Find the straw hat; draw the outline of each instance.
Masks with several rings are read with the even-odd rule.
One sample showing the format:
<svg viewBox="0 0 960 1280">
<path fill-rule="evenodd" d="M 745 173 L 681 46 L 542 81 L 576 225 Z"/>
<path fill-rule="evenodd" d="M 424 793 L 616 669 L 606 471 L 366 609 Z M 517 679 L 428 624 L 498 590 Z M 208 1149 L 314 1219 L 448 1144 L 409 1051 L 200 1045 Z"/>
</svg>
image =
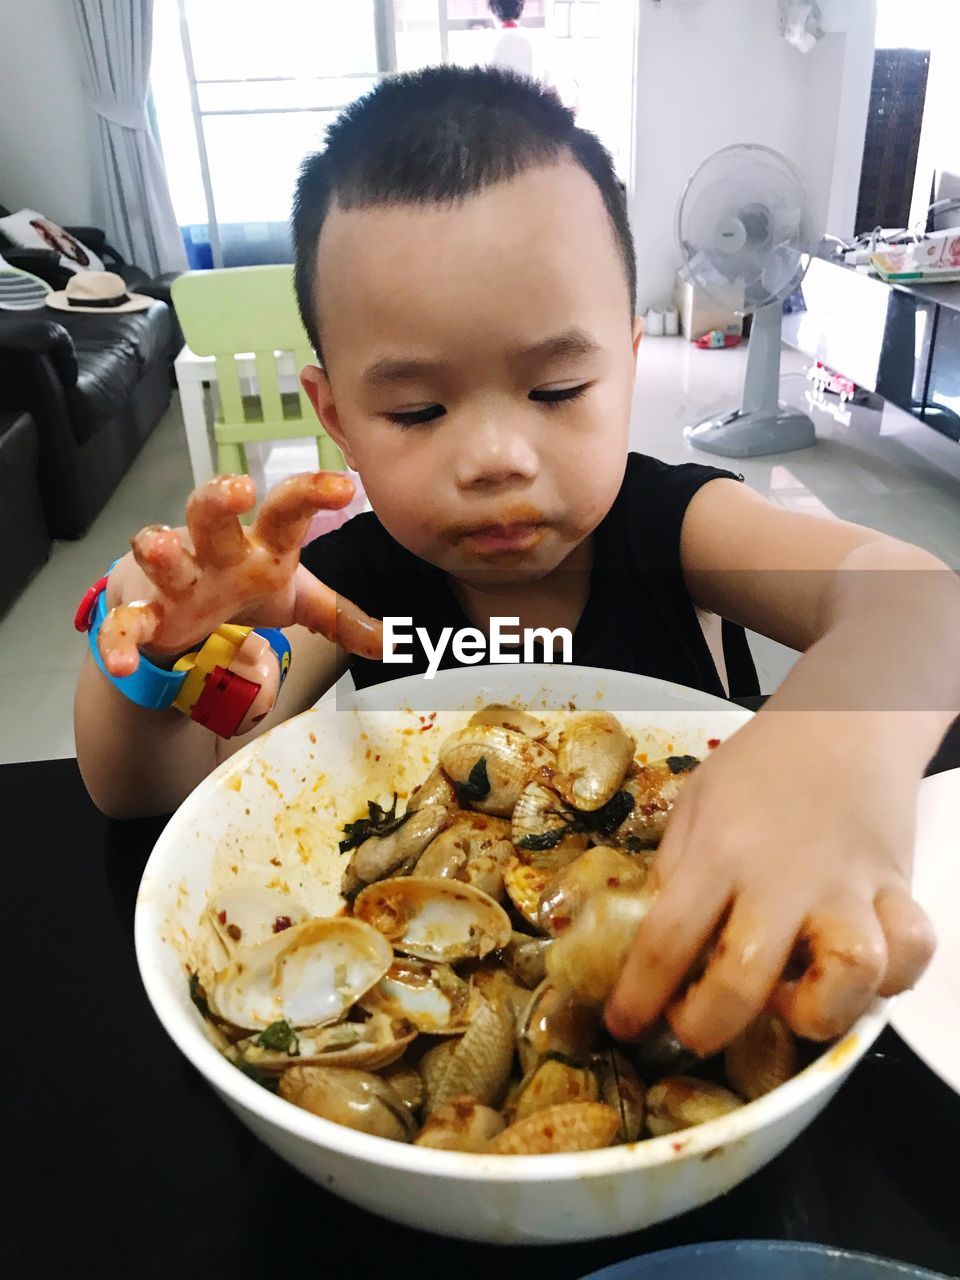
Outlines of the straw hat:
<svg viewBox="0 0 960 1280">
<path fill-rule="evenodd" d="M 82 271 L 72 275 L 64 290 L 51 292 L 45 300 L 48 306 L 67 312 L 109 313 L 139 311 L 148 307 L 156 300 L 144 295 L 127 292 L 125 283 L 119 275 L 111 272 Z"/>
</svg>

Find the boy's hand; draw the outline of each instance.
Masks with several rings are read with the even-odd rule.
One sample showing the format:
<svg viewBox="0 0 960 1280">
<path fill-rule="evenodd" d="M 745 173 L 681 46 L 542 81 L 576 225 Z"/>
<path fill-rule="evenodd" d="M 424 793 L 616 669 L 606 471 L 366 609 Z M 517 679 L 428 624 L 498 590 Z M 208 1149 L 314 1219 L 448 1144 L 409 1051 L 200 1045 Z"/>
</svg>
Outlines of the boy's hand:
<svg viewBox="0 0 960 1280">
<path fill-rule="evenodd" d="M 296 475 L 276 486 L 266 497 L 249 532 L 242 527 L 237 516 L 252 509 L 257 498 L 254 481 L 246 475 L 223 475 L 196 488 L 188 500 L 184 530 L 150 525 L 132 538 L 132 555 L 124 556 L 110 575 L 107 590 L 108 615 L 99 634 L 100 653 L 108 670 L 117 677 L 136 671 L 141 648 L 151 657 L 170 657 L 199 644 L 221 624 L 234 621 L 248 625 L 282 627 L 297 623 L 336 642 L 349 651 L 379 660 L 382 654 L 382 626 L 320 582 L 299 564 L 300 547 L 311 518 L 318 510 L 343 508 L 354 495 L 352 480 L 338 472 Z"/>
<path fill-rule="evenodd" d="M 729 1043 L 769 1002 L 801 1036 L 821 1041 L 843 1033 L 877 995 L 892 996 L 916 983 L 936 945 L 928 918 L 909 896 L 918 778 L 898 764 L 885 738 L 881 747 L 857 723 L 859 714 L 771 711 L 761 712 L 698 768 L 681 793 L 653 867 L 660 894 L 639 929 L 628 962 L 605 1011 L 609 1029 L 623 1040 L 638 1037 L 662 1010 L 685 1045 L 704 1056 Z M 703 976 L 679 995 L 676 990 L 720 929 Z"/>
</svg>

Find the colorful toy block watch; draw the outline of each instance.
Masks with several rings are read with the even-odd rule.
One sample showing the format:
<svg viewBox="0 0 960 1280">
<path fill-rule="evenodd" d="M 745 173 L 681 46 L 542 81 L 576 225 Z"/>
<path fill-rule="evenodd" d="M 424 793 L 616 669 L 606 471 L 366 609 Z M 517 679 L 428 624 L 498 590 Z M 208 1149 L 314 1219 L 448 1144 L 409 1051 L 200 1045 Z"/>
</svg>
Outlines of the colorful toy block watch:
<svg viewBox="0 0 960 1280">
<path fill-rule="evenodd" d="M 101 672 L 129 699 L 143 708 L 162 709 L 173 706 L 226 739 L 246 731 L 270 711 L 290 666 L 291 654 L 290 644 L 280 630 L 226 624 L 218 628 L 197 651 L 183 655 L 170 671 L 157 666 L 141 654 L 137 670 L 128 676 L 114 677 L 106 668 L 99 651 L 98 636 L 107 614 L 106 595 L 107 573 L 83 596 L 74 621 L 78 630 L 87 632 L 91 652 Z"/>
</svg>

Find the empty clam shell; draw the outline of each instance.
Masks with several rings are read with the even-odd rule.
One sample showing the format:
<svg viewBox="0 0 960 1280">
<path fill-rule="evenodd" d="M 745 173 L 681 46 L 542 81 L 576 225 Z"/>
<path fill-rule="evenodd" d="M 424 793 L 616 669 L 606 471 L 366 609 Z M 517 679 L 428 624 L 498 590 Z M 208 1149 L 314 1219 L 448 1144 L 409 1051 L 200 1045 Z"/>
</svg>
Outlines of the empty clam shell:
<svg viewBox="0 0 960 1280">
<path fill-rule="evenodd" d="M 348 1020 L 329 1026 L 298 1029 L 285 1052 L 264 1046 L 259 1035 L 237 1043 L 236 1054 L 238 1060 L 267 1073 L 281 1071 L 293 1064 L 356 1068 L 373 1071 L 388 1065 L 398 1059 L 417 1035 L 416 1029 L 407 1021 L 377 1013 L 364 1021 Z"/>
<path fill-rule="evenodd" d="M 522 1071 L 529 1072 L 550 1055 L 557 1055 L 572 1061 L 586 1063 L 596 1051 L 600 1027 L 599 1012 L 595 1009 L 579 1002 L 565 989 L 558 986 L 548 978 L 532 994 L 517 1027 L 517 1045 Z"/>
<path fill-rule="evenodd" d="M 512 1123 L 536 1111 L 563 1103 L 599 1101 L 600 1096 L 598 1079 L 592 1070 L 555 1059 L 547 1059 L 529 1072 L 521 1084 L 512 1108 Z"/>
<path fill-rule="evenodd" d="M 240 949 L 263 942 L 308 918 L 308 911 L 288 895 L 269 888 L 249 885 L 245 886 L 232 886 L 216 894 L 208 901 L 207 914 L 229 955 L 234 956 Z"/>
<path fill-rule="evenodd" d="M 566 930 L 578 916 L 589 898 L 600 890 L 639 887 L 646 880 L 646 866 L 630 855 L 604 846 L 597 846 L 588 850 L 554 875 L 541 894 L 538 910 L 538 919 L 545 932 L 555 936 Z"/>
<path fill-rule="evenodd" d="M 435 1149 L 466 1152 L 480 1152 L 504 1127 L 504 1122 L 498 1111 L 482 1104 L 472 1097 L 461 1096 L 452 1099 L 436 1109 L 429 1117 L 414 1141 L 414 1145 Z"/>
<path fill-rule="evenodd" d="M 547 955 L 547 971 L 552 979 L 576 994 L 578 999 L 599 1004 L 606 1000 L 619 978 L 637 930 L 653 901 L 653 891 L 642 886 L 632 889 L 603 890 L 589 899 L 572 925 L 559 936 Z"/>
<path fill-rule="evenodd" d="M 287 1070 L 279 1081 L 279 1093 L 285 1100 L 323 1118 L 356 1130 L 397 1141 L 411 1141 L 415 1127 L 414 1121 L 398 1095 L 385 1081 L 370 1073 L 348 1069 L 298 1065 Z"/>
<path fill-rule="evenodd" d="M 292 1027 L 318 1026 L 337 1021 L 387 972 L 393 958 L 391 948 L 382 934 L 361 921 L 342 918 L 310 919 L 239 953 L 237 958 L 215 976 L 207 991 L 208 1004 L 216 1016 L 239 1027 L 256 1030 L 284 1020 Z"/>
<path fill-rule="evenodd" d="M 354 905 L 354 917 L 376 928 L 401 952 L 424 959 L 450 963 L 457 960 L 480 957 L 506 944 L 511 932 L 509 919 L 503 909 L 487 895 L 470 885 L 451 880 L 399 877 L 370 885 L 358 895 Z"/>
<path fill-rule="evenodd" d="M 763 1012 L 726 1048 L 724 1059 L 727 1078 L 736 1091 L 750 1102 L 780 1086 L 796 1073 L 798 1062 L 797 1046 L 792 1032 L 782 1019 L 771 1013 Z"/>
<path fill-rule="evenodd" d="M 610 1146 L 621 1122 L 618 1113 L 610 1107 L 598 1102 L 575 1102 L 556 1105 L 533 1113 L 511 1125 L 491 1141 L 486 1148 L 487 1153 L 506 1155 L 528 1155 L 583 1151 Z"/>
<path fill-rule="evenodd" d="M 688 1076 L 673 1076 L 662 1079 L 647 1091 L 647 1127 L 652 1135 L 660 1136 L 706 1122 L 727 1114 L 743 1105 L 741 1099 L 724 1087 L 712 1082 Z"/>
<path fill-rule="evenodd" d="M 636 744 L 614 715 L 605 711 L 591 711 L 574 717 L 561 731 L 557 756 L 558 773 L 554 777 L 554 785 L 564 800 L 573 807 L 589 811 L 596 810 L 609 801 L 620 787 L 632 762 Z"/>
<path fill-rule="evenodd" d="M 406 957 L 396 959 L 383 977 L 361 1000 L 364 1009 L 376 1010 L 407 1021 L 421 1032 L 433 1034 L 459 1034 L 465 1030 L 479 1003 L 479 994 L 447 965 Z"/>
<path fill-rule="evenodd" d="M 438 1107 L 460 1095 L 468 1095 L 484 1105 L 494 1104 L 504 1092 L 509 1075 L 514 1051 L 514 1018 L 506 1005 L 484 1001 L 463 1037 L 440 1046 L 442 1053 L 432 1049 L 420 1063 L 427 1095 L 425 1107 L 427 1114 L 432 1114 Z"/>
<path fill-rule="evenodd" d="M 385 836 L 371 836 L 354 851 L 342 878 L 341 891 L 345 897 L 351 896 L 365 885 L 387 877 L 394 872 L 412 869 L 427 845 L 437 836 L 449 819 L 446 809 L 438 805 L 426 805 L 418 809 L 396 830 Z"/>
<path fill-rule="evenodd" d="M 539 768 L 555 765 L 555 757 L 549 749 L 526 735 L 494 725 L 479 725 L 467 727 L 449 736 L 439 747 L 441 767 L 454 783 L 461 804 L 483 812 L 507 817 L 511 815 L 521 791 Z"/>
</svg>

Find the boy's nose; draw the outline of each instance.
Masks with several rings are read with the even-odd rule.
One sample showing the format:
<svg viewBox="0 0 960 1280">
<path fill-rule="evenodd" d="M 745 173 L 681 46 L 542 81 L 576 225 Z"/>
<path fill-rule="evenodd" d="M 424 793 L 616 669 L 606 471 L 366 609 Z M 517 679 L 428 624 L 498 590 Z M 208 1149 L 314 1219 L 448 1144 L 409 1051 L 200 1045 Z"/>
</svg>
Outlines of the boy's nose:
<svg viewBox="0 0 960 1280">
<path fill-rule="evenodd" d="M 532 444 L 521 431 L 504 423 L 488 422 L 469 431 L 458 442 L 455 470 L 456 481 L 459 487 L 466 489 L 484 486 L 495 486 L 517 480 L 528 481 L 536 477 L 539 467 L 537 454 Z"/>
</svg>

